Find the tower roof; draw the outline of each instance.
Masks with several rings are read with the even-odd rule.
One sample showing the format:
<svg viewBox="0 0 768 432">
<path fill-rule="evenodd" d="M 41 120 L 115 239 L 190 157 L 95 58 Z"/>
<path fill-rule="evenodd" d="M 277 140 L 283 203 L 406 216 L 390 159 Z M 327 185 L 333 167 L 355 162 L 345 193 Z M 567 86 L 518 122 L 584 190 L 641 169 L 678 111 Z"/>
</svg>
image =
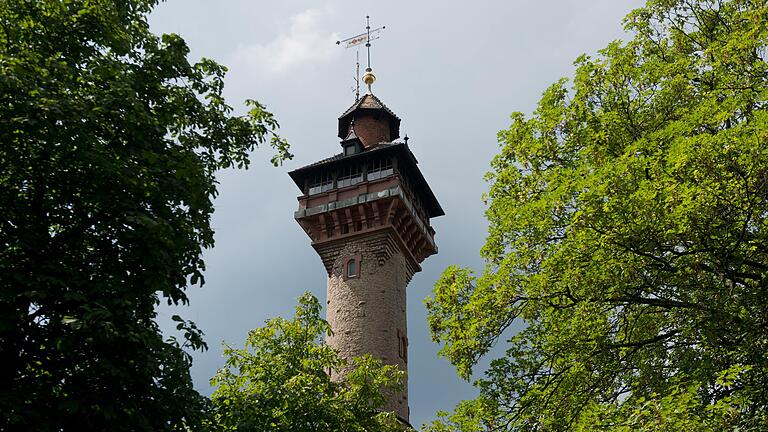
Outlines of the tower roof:
<svg viewBox="0 0 768 432">
<path fill-rule="evenodd" d="M 339 138 L 344 139 L 347 137 L 350 124 L 354 118 L 356 112 L 378 112 L 389 117 L 390 133 L 390 140 L 396 140 L 399 136 L 399 128 L 401 119 L 379 99 L 369 92 L 358 100 L 339 117 L 338 134 Z"/>
</svg>

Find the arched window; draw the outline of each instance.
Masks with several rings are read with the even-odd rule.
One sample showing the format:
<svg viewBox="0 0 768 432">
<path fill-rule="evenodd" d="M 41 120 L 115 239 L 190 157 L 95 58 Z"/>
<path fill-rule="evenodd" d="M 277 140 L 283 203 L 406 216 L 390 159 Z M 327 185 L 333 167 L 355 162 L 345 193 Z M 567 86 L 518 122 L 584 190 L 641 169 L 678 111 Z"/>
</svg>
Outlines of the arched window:
<svg viewBox="0 0 768 432">
<path fill-rule="evenodd" d="M 341 274 L 345 280 L 355 278 L 360 278 L 361 276 L 362 256 L 359 254 L 346 256 L 342 261 Z"/>
<path fill-rule="evenodd" d="M 357 263 L 355 259 L 352 259 L 347 262 L 346 274 L 347 278 L 352 278 L 357 277 L 358 273 L 358 268 Z"/>
</svg>

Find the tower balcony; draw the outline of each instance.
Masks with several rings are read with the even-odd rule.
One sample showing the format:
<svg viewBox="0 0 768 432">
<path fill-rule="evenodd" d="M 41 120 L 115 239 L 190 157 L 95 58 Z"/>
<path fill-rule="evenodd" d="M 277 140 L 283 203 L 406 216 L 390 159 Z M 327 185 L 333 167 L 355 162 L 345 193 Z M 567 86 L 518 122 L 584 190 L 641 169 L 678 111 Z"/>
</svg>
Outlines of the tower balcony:
<svg viewBox="0 0 768 432">
<path fill-rule="evenodd" d="M 416 271 L 420 271 L 420 263 L 438 250 L 434 238 L 435 231 L 425 221 L 409 196 L 410 194 L 398 180 L 397 175 L 374 182 L 367 182 L 342 189 L 334 189 L 320 195 L 299 197 L 300 209 L 294 213 L 295 218 L 309 236 L 315 248 L 322 247 L 329 243 L 382 230 L 391 230 L 395 235 L 401 249 L 405 251 Z"/>
</svg>

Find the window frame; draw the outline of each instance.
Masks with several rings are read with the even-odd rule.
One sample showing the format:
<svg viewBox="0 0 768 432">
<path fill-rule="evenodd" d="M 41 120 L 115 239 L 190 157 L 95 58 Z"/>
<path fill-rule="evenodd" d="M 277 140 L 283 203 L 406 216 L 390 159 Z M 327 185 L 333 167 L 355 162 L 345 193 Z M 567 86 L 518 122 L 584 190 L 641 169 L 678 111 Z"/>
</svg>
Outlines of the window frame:
<svg viewBox="0 0 768 432">
<path fill-rule="evenodd" d="M 345 257 L 343 261 L 343 265 L 341 269 L 342 276 L 344 280 L 356 279 L 360 279 L 362 275 L 362 262 L 361 255 L 360 254 Z M 349 267 L 352 263 L 355 267 L 355 274 L 350 276 L 349 271 Z"/>
<path fill-rule="evenodd" d="M 351 186 L 355 185 L 364 181 L 363 168 L 359 165 L 351 165 L 341 169 L 337 178 L 337 188 L 341 189 L 342 188 Z"/>
<path fill-rule="evenodd" d="M 370 181 L 377 180 L 388 177 L 394 175 L 394 166 L 392 158 L 387 157 L 372 160 L 368 165 L 366 172 L 366 180 Z"/>
<path fill-rule="evenodd" d="M 324 171 L 318 173 L 313 176 L 309 183 L 308 188 L 307 195 L 315 195 L 326 192 L 334 188 L 334 176 L 332 172 L 328 171 Z"/>
</svg>

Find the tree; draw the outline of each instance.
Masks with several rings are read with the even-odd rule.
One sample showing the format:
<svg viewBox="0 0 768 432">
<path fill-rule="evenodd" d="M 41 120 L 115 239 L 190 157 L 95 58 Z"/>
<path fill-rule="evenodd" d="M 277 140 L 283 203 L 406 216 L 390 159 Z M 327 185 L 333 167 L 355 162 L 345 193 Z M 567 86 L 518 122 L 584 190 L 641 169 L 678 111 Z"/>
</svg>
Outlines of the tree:
<svg viewBox="0 0 768 432">
<path fill-rule="evenodd" d="M 216 189 L 215 170 L 230 167 L 246 168 L 253 148 L 269 139 L 277 151 L 274 164 L 291 157 L 285 142 L 275 134 L 278 124 L 262 105 L 249 100 L 250 112 L 236 117 L 221 95 L 226 68 L 207 58 L 193 64 L 187 60 L 189 49 L 178 35 L 156 36 L 149 31 L 147 17 L 157 0 L 3 0 L 0 4 L 0 316 L 0 430 L 170 430 L 199 425 L 205 401 L 192 387 L 189 370 L 191 359 L 184 349 L 205 349 L 201 333 L 193 324 L 175 316 L 184 341 L 164 340 L 155 321 L 155 308 L 161 299 L 174 304 L 187 303 L 186 287 L 203 282 L 201 251 L 214 245 L 210 221 Z"/>
<path fill-rule="evenodd" d="M 487 175 L 489 234 L 481 253 L 488 265 L 478 278 L 469 269 L 452 266 L 445 271 L 427 302 L 432 338 L 445 344 L 441 352 L 455 365 L 460 376 L 469 378 L 476 363 L 513 326 L 523 329 L 508 339 L 506 354 L 493 361 L 478 384 L 480 396 L 433 424 L 430 430 L 764 430 L 768 425 L 768 156 L 768 63 L 768 3 L 749 0 L 653 0 L 624 19 L 630 42 L 612 42 L 595 58 L 580 56 L 571 88 L 564 79 L 547 89 L 531 118 L 515 112 L 510 128 L 499 133 L 501 149 Z"/>
<path fill-rule="evenodd" d="M 331 380 L 331 376 L 338 373 L 346 361 L 320 339 L 331 332 L 329 324 L 320 318 L 321 305 L 314 296 L 306 293 L 300 298 L 293 321 L 277 318 L 267 321 L 266 326 L 250 331 L 244 349 L 224 348 L 226 363 L 211 380 L 211 384 L 217 387 L 212 396 L 214 418 L 212 429 L 226 431 L 246 431 L 261 430 L 294 432 L 305 431 L 375 432 L 380 431 L 402 432 L 404 428 L 398 422 L 393 413 L 379 412 L 386 402 L 386 394 L 403 389 L 405 372 L 392 365 L 384 365 L 369 355 L 351 359 L 355 366 L 342 381 Z"/>
</svg>

